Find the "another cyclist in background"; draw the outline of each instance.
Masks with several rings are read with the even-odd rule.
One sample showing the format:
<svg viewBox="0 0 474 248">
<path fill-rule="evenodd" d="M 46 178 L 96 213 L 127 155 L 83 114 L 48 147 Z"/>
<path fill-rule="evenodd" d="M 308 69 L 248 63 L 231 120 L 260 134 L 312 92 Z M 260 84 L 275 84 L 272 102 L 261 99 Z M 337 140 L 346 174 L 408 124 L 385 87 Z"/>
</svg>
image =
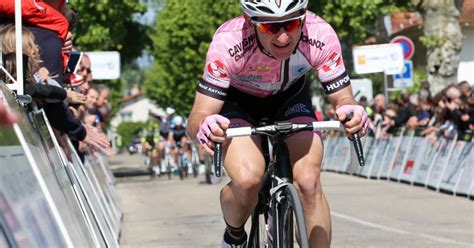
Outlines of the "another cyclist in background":
<svg viewBox="0 0 474 248">
<path fill-rule="evenodd" d="M 172 149 L 171 152 L 177 164 L 179 164 L 178 159 L 179 161 L 179 149 L 183 149 L 183 151 L 187 159 L 187 163 L 191 162 L 191 148 L 188 142 L 189 140 L 186 134 L 185 119 L 181 116 L 177 115 L 172 118 L 171 127 L 168 139 L 172 145 Z M 183 164 L 181 165 L 187 168 L 188 164 Z"/>
<path fill-rule="evenodd" d="M 342 59 L 339 39 L 331 26 L 318 16 L 306 10 L 308 0 L 274 0 L 258 1 L 240 0 L 244 15 L 224 23 L 215 33 L 207 54 L 206 63 L 202 79 L 197 88 L 195 100 L 188 122 L 188 130 L 190 137 L 196 137 L 208 152 L 212 154 L 215 142 L 224 142 L 224 166 L 232 181 L 221 190 L 221 206 L 226 224 L 223 240 L 223 247 L 246 247 L 246 236 L 244 225 L 257 201 L 265 166 L 259 137 L 242 137 L 225 140 L 225 130 L 230 126 L 256 126 L 263 118 L 271 121 L 287 120 L 297 123 L 316 121 L 311 102 L 310 89 L 306 79 L 306 72 L 316 71 L 323 87 L 336 111 L 339 120 L 344 121 L 345 129 L 348 135 L 359 132 L 361 136 L 365 135 L 368 123 L 366 111 L 353 99 L 349 78 Z M 288 137 L 287 142 L 293 169 L 294 182 L 300 193 L 307 225 L 311 247 L 329 247 L 331 240 L 331 224 L 329 207 L 323 192 L 320 179 L 320 173 L 323 150 L 320 134 L 313 132 L 302 132 Z M 345 120 L 348 114 L 353 115 L 351 120 Z"/>
<path fill-rule="evenodd" d="M 147 158 L 145 163 L 148 165 L 148 169 L 152 176 L 159 175 L 160 173 L 159 167 L 160 161 L 159 155 L 157 147 L 160 136 L 158 123 L 154 122 L 155 121 L 150 121 L 147 128 L 144 133 L 144 137 L 142 139 L 142 144 L 144 153 Z"/>
<path fill-rule="evenodd" d="M 158 149 L 159 157 L 160 159 L 164 159 L 166 151 L 166 146 L 169 146 L 168 142 L 168 138 L 170 133 L 172 120 L 171 119 L 175 112 L 174 108 L 169 107 L 167 108 L 166 109 L 166 116 L 164 116 L 160 119 L 159 124 L 159 129 L 160 137 L 158 145 Z M 160 169 L 164 169 L 166 168 L 162 168 Z"/>
</svg>

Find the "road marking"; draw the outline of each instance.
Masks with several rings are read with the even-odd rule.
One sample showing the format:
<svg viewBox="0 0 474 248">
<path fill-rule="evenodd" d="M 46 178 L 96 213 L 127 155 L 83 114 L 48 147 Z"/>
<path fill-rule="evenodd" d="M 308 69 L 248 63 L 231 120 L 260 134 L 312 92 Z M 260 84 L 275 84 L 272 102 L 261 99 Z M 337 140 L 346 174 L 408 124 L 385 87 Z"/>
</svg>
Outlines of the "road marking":
<svg viewBox="0 0 474 248">
<path fill-rule="evenodd" d="M 360 219 L 342 214 L 332 211 L 331 214 L 332 216 L 347 220 L 356 223 L 366 226 L 370 227 L 400 234 L 409 235 L 425 238 L 431 240 L 438 242 L 453 244 L 459 245 L 470 246 L 471 248 L 472 244 L 470 243 L 460 242 L 452 239 L 444 238 L 439 237 L 423 233 L 416 233 L 410 232 L 400 229 L 385 226 Z"/>
</svg>

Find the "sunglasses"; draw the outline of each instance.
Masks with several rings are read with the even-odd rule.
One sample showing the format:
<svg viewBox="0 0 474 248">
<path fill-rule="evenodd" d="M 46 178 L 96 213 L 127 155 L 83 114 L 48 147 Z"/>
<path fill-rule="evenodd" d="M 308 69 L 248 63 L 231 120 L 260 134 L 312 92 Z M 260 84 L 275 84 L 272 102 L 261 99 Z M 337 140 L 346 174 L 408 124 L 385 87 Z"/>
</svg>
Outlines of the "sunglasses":
<svg viewBox="0 0 474 248">
<path fill-rule="evenodd" d="M 260 21 L 252 20 L 252 22 L 260 32 L 267 33 L 273 35 L 277 34 L 281 29 L 282 28 L 284 28 L 287 32 L 291 32 L 300 27 L 301 27 L 304 21 L 305 15 L 301 15 L 287 20 L 277 21 Z"/>
</svg>

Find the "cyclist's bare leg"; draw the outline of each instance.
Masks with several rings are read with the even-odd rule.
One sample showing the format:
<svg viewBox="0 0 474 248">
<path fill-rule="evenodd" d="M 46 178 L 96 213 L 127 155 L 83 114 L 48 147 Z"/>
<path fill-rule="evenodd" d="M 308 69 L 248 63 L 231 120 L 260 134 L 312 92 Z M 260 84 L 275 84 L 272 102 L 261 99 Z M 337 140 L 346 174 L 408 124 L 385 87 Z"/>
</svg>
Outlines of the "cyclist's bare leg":
<svg viewBox="0 0 474 248">
<path fill-rule="evenodd" d="M 225 221 L 231 226 L 237 228 L 242 226 L 246 221 L 250 215 L 252 210 L 256 205 L 261 184 L 261 180 L 264 172 L 265 163 L 260 146 L 260 138 L 256 137 L 238 137 L 231 140 L 227 143 L 225 149 L 224 166 L 231 180 L 221 191 L 221 206 Z M 236 123 L 235 118 L 230 123 Z M 238 122 L 242 123 L 242 120 Z"/>
<path fill-rule="evenodd" d="M 171 154 L 176 164 L 178 164 L 178 158 L 179 152 L 179 148 L 175 145 L 176 146 L 172 146 L 171 150 Z"/>
<path fill-rule="evenodd" d="M 188 137 L 184 136 L 181 139 L 181 143 L 183 147 L 183 149 L 185 153 L 188 160 L 188 161 L 192 161 L 192 153 L 190 144 L 187 142 L 189 141 Z"/>
<path fill-rule="evenodd" d="M 287 140 L 291 159 L 294 166 L 293 169 L 294 184 L 299 189 L 305 216 L 311 247 L 329 247 L 331 242 L 331 223 L 329 205 L 323 193 L 320 178 L 322 155 L 323 157 L 323 147 L 321 139 L 318 134 L 310 132 L 302 132 L 289 137 Z M 305 123 L 311 121 L 315 121 L 311 118 L 305 117 L 301 117 L 296 120 L 301 123 Z"/>
<path fill-rule="evenodd" d="M 162 159 L 165 157 L 165 151 L 166 141 L 162 140 L 160 140 L 157 145 L 158 155 L 159 153 L 159 158 Z"/>
</svg>

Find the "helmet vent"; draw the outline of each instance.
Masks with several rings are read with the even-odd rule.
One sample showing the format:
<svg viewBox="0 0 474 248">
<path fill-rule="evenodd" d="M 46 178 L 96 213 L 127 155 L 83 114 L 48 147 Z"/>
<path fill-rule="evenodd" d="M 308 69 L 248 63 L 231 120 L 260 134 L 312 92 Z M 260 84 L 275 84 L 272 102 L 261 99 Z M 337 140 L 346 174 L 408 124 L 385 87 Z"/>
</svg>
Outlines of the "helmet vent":
<svg viewBox="0 0 474 248">
<path fill-rule="evenodd" d="M 275 13 L 270 9 L 266 7 L 262 6 L 259 6 L 257 7 L 258 9 L 259 10 L 266 13 L 273 14 Z"/>
<path fill-rule="evenodd" d="M 289 11 L 295 7 L 297 5 L 298 1 L 299 0 L 293 0 L 295 1 L 291 1 L 293 2 L 289 5 L 288 6 L 285 11 L 285 12 Z"/>
</svg>

